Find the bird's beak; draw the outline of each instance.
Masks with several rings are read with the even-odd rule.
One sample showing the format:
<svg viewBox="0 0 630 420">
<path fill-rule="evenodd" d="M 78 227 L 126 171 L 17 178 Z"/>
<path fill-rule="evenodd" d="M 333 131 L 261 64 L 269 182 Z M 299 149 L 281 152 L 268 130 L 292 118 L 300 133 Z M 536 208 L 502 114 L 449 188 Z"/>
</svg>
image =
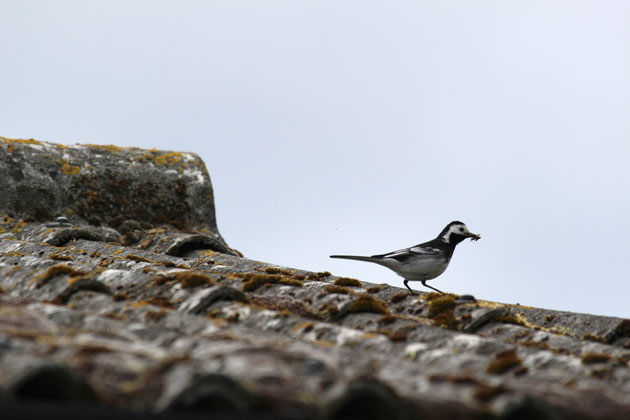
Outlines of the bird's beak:
<svg viewBox="0 0 630 420">
<path fill-rule="evenodd" d="M 480 239 L 482 237 L 479 234 L 469 233 L 469 237 L 470 237 L 472 241 L 476 241 Z"/>
</svg>

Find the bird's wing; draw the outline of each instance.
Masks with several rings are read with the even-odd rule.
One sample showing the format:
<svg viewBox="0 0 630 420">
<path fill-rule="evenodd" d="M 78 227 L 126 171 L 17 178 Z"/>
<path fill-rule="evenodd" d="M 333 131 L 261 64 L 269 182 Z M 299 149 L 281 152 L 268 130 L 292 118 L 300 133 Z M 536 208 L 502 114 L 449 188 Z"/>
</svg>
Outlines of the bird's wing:
<svg viewBox="0 0 630 420">
<path fill-rule="evenodd" d="M 385 259 L 393 259 L 402 262 L 411 258 L 426 257 L 433 257 L 438 255 L 442 251 L 438 248 L 429 246 L 417 245 L 412 247 L 399 250 L 384 254 L 378 255 L 373 255 L 372 258 Z"/>
</svg>

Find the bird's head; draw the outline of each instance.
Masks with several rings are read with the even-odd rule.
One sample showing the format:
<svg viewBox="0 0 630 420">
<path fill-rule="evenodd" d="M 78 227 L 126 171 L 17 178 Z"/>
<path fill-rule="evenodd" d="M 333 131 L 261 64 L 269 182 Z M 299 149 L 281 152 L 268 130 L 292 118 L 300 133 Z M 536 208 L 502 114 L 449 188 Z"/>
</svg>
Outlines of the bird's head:
<svg viewBox="0 0 630 420">
<path fill-rule="evenodd" d="M 482 237 L 477 234 L 471 232 L 464 223 L 457 221 L 453 221 L 446 226 L 440 234 L 439 237 L 442 241 L 456 245 L 457 244 L 467 238 L 469 238 L 474 241 L 478 240 Z"/>
</svg>

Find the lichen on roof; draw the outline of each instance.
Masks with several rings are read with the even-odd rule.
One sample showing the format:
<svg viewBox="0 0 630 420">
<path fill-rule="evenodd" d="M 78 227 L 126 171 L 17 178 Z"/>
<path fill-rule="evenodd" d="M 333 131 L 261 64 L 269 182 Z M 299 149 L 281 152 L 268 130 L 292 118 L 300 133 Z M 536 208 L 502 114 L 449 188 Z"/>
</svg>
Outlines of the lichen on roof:
<svg viewBox="0 0 630 420">
<path fill-rule="evenodd" d="M 531 417 L 553 419 L 626 419 L 630 408 L 630 320 L 556 311 L 434 293 L 412 295 L 402 288 L 340 277 L 251 260 L 229 247 L 217 231 L 209 177 L 202 162 L 193 154 L 103 146 L 64 146 L 43 142 L 0 138 L 0 175 L 4 177 L 7 200 L 0 201 L 0 403 L 10 400 L 25 411 L 28 397 L 100 409 L 132 410 L 138 414 L 168 413 L 182 415 L 196 410 L 212 415 L 226 412 L 241 416 L 283 418 L 499 419 Z M 167 203 L 157 206 L 149 198 L 157 195 Z M 128 201 L 141 199 L 144 209 Z M 203 177 L 186 175 L 192 168 Z M 186 172 L 171 168 L 187 164 Z"/>
</svg>

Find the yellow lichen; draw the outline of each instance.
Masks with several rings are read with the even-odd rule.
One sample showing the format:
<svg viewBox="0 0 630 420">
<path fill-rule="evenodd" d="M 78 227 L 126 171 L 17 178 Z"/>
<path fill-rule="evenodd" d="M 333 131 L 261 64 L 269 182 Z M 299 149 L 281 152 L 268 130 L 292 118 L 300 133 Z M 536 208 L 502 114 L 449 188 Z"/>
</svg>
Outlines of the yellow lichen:
<svg viewBox="0 0 630 420">
<path fill-rule="evenodd" d="M 7 143 L 13 143 L 32 144 L 41 145 L 41 142 L 31 138 L 32 139 L 12 139 L 0 136 L 0 140 Z"/>
<path fill-rule="evenodd" d="M 63 173 L 67 175 L 75 175 L 80 172 L 80 167 L 78 166 L 71 165 L 66 161 L 64 160 L 61 168 Z"/>
<path fill-rule="evenodd" d="M 21 232 L 24 227 L 28 225 L 28 223 L 24 221 L 20 220 L 12 229 L 12 233 L 17 233 Z"/>
<path fill-rule="evenodd" d="M 167 164 L 171 166 L 182 161 L 182 154 L 177 152 L 170 152 L 168 153 L 163 153 L 153 159 L 154 163 L 158 165 L 165 165 Z"/>
<path fill-rule="evenodd" d="M 79 145 L 97 149 L 104 150 L 111 152 L 119 152 L 124 150 L 124 148 L 122 147 L 117 146 L 113 145 L 105 145 L 85 144 L 81 144 Z"/>
</svg>

